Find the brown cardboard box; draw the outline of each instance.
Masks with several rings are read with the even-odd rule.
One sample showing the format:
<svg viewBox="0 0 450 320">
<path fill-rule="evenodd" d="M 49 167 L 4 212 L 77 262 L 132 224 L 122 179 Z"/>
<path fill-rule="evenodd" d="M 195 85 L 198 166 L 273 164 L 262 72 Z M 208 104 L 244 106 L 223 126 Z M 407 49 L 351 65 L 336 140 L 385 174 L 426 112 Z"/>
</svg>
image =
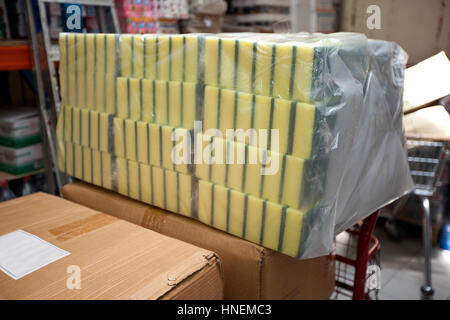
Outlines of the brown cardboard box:
<svg viewBox="0 0 450 320">
<path fill-rule="evenodd" d="M 21 229 L 39 237 L 66 251 L 70 254 L 35 271 L 17 280 L 0 271 L 0 299 L 222 299 L 223 289 L 220 263 L 213 252 L 167 237 L 136 225 L 62 199 L 42 193 L 32 195 L 0 203 L 0 236 Z M 80 266 L 80 289 L 68 289 L 66 283 L 69 276 L 67 269 L 71 265 Z"/>
<path fill-rule="evenodd" d="M 413 65 L 443 50 L 450 56 L 450 39 L 448 31 L 450 28 L 450 0 L 433 1 L 413 0 L 342 0 L 340 14 L 340 31 L 364 33 L 368 38 L 393 41 L 399 44 L 408 54 L 408 64 Z M 379 29 L 368 25 L 372 22 L 371 17 L 378 17 L 380 22 Z M 367 11 L 372 4 L 379 8 L 379 15 L 371 8 L 369 14 Z"/>
<path fill-rule="evenodd" d="M 67 185 L 63 188 L 63 195 L 67 199 L 143 226 L 163 234 L 216 252 L 221 260 L 224 277 L 224 299 L 328 299 L 334 288 L 334 272 L 335 264 L 334 255 L 304 260 L 298 260 L 247 241 L 210 227 L 197 221 L 139 202 L 110 191 L 82 182 L 78 182 Z"/>
</svg>

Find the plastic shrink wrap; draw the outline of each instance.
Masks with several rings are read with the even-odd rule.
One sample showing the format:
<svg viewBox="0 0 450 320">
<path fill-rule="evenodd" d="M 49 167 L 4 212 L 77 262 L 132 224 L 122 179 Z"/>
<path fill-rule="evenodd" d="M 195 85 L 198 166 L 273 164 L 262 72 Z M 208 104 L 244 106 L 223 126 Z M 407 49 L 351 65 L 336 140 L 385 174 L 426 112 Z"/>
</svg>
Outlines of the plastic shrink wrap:
<svg viewBox="0 0 450 320">
<path fill-rule="evenodd" d="M 394 43 L 367 40 L 364 35 L 345 33 L 326 35 L 284 34 L 222 34 L 152 35 L 60 34 L 60 77 L 62 105 L 58 123 L 59 169 L 77 178 L 131 197 L 198 220 L 213 227 L 297 258 L 308 258 L 327 254 L 332 250 L 334 235 L 413 188 L 406 156 L 401 116 L 403 83 L 406 54 Z"/>
</svg>

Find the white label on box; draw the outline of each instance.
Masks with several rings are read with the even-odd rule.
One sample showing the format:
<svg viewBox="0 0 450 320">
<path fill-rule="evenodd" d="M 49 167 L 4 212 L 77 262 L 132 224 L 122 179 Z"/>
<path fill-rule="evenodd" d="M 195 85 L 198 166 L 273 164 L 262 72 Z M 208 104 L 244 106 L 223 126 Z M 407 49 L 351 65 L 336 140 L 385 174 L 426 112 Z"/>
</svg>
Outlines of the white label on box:
<svg viewBox="0 0 450 320">
<path fill-rule="evenodd" d="M 16 280 L 26 275 L 66 256 L 70 254 L 70 253 L 57 247 L 50 243 L 34 235 L 22 230 L 19 230 L 0 236 L 0 270 L 4 272 L 9 276 Z"/>
</svg>

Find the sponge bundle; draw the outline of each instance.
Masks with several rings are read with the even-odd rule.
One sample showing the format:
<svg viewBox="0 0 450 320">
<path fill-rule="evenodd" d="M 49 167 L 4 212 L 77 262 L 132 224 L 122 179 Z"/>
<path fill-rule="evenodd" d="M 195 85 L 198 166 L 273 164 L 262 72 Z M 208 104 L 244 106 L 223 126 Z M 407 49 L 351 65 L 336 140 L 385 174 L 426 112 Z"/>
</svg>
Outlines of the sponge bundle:
<svg viewBox="0 0 450 320">
<path fill-rule="evenodd" d="M 333 128 L 336 112 L 331 106 L 324 105 L 324 53 L 326 49 L 310 42 L 276 36 L 248 35 L 148 35 L 60 34 L 61 63 L 60 68 L 62 106 L 58 124 L 59 166 L 61 170 L 80 179 L 189 217 L 248 240 L 299 258 L 306 249 L 304 242 L 322 209 L 320 203 L 324 196 L 328 165 L 329 137 Z M 176 152 L 185 161 L 174 161 Z M 199 130 L 196 121 L 202 121 Z"/>
</svg>

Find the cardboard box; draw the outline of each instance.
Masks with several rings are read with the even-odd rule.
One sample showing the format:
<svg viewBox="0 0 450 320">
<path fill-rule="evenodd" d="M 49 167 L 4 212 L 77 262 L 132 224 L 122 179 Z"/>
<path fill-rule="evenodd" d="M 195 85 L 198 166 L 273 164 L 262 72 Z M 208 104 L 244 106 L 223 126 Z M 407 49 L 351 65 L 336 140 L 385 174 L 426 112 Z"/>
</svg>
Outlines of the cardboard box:
<svg viewBox="0 0 450 320">
<path fill-rule="evenodd" d="M 2 107 L 0 110 L 0 145 L 16 148 L 20 148 L 37 143 L 41 141 L 40 126 L 40 121 L 38 112 L 36 108 L 26 107 Z"/>
<path fill-rule="evenodd" d="M 408 64 L 413 65 L 443 50 L 450 56 L 450 38 L 447 31 L 450 30 L 450 8 L 449 1 L 397 0 L 342 0 L 340 12 L 340 31 L 349 32 L 357 32 L 364 33 L 368 38 L 392 41 L 398 43 L 408 54 Z M 368 28 L 368 23 L 369 17 L 379 17 L 380 28 Z M 368 8 L 373 5 L 379 7 L 379 15 L 373 11 L 367 12 Z"/>
<path fill-rule="evenodd" d="M 328 299 L 334 288 L 334 278 L 335 262 L 334 255 L 325 256 L 313 259 L 299 260 L 263 247 L 213 228 L 199 222 L 131 199 L 110 191 L 82 182 L 77 182 L 64 186 L 63 195 L 67 199 L 137 224 L 166 235 L 216 252 L 221 260 L 224 279 L 224 299 Z"/>
<path fill-rule="evenodd" d="M 43 167 L 43 161 L 42 146 L 40 143 L 34 145 L 28 146 L 21 148 L 13 148 L 2 146 L 0 144 L 0 170 L 14 174 L 22 174 L 36 170 L 37 170 Z"/>
<path fill-rule="evenodd" d="M 0 271 L 0 299 L 221 299 L 223 294 L 223 287 L 220 262 L 213 252 L 167 237 L 136 225 L 62 199 L 42 193 L 37 193 L 32 195 L 0 203 L 0 236 L 20 229 L 30 233 L 70 253 L 70 254 L 35 271 L 17 280 Z M 68 289 L 67 283 L 69 279 L 68 266 L 78 266 L 80 270 L 80 289 Z"/>
</svg>

